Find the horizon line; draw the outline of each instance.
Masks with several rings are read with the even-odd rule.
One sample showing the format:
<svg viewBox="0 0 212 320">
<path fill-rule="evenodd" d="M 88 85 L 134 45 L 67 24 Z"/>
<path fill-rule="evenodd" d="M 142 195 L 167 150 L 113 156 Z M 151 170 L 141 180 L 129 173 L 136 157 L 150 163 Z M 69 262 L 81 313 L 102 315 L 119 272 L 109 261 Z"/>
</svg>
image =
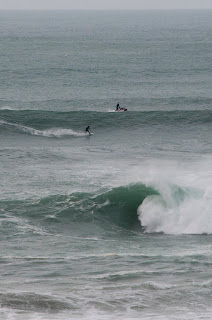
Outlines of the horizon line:
<svg viewBox="0 0 212 320">
<path fill-rule="evenodd" d="M 87 8 L 83 9 L 77 8 L 60 8 L 52 9 L 48 8 L 48 9 L 43 8 L 37 9 L 39 8 L 0 8 L 0 11 L 184 11 L 207 10 L 212 10 L 212 6 L 211 8 L 148 8 L 150 9 L 145 8 L 141 9 L 142 8 L 136 9 L 132 9 L 128 8 L 124 9 L 117 8 L 105 9 L 99 9 L 91 8 L 93 9 Z"/>
</svg>

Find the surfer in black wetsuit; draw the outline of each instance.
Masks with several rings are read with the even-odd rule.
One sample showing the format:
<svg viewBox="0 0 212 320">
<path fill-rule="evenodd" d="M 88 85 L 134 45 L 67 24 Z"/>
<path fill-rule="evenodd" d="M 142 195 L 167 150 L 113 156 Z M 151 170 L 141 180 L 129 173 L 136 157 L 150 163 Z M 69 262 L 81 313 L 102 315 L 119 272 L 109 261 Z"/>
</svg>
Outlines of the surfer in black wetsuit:
<svg viewBox="0 0 212 320">
<path fill-rule="evenodd" d="M 120 108 L 119 101 L 116 106 L 116 111 L 120 110 Z"/>
<path fill-rule="evenodd" d="M 88 133 L 90 135 L 91 134 L 90 131 L 90 126 L 88 126 L 87 128 L 86 126 L 85 133 Z"/>
</svg>

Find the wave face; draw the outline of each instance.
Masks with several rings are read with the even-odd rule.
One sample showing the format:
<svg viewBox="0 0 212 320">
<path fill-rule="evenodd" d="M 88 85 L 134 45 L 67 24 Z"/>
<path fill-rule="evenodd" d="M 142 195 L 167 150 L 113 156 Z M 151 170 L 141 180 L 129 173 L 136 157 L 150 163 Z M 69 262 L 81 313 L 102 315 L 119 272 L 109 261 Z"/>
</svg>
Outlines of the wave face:
<svg viewBox="0 0 212 320">
<path fill-rule="evenodd" d="M 53 227 L 64 228 L 71 225 L 80 225 L 78 226 L 90 225 L 90 231 L 95 233 L 95 226 L 99 227 L 100 232 L 121 229 L 131 231 L 140 231 L 144 233 L 185 234 L 212 234 L 212 226 L 211 209 L 212 199 L 210 193 L 194 188 L 188 188 L 178 187 L 174 185 L 165 184 L 152 187 L 141 184 L 133 184 L 126 186 L 122 186 L 114 188 L 108 191 L 102 191 L 98 193 L 93 193 L 77 192 L 70 195 L 56 195 L 42 198 L 37 200 L 13 201 L 5 201 L 1 202 L 1 209 L 5 212 L 13 212 L 14 207 L 23 219 L 27 218 L 38 220 L 49 227 Z"/>
<path fill-rule="evenodd" d="M 131 228 L 138 227 L 137 209 L 142 202 L 147 196 L 159 194 L 153 188 L 140 184 L 136 184 L 132 185 L 118 187 L 108 191 L 103 191 L 98 194 L 81 192 L 77 192 L 70 195 L 56 195 L 42 198 L 37 200 L 11 201 L 5 201 L 1 202 L 1 208 L 7 212 L 11 212 L 15 207 L 23 218 L 28 217 L 49 223 L 49 222 L 56 223 L 60 222 L 62 225 L 71 224 L 91 223 L 110 228 L 113 224 L 130 230 Z"/>
</svg>

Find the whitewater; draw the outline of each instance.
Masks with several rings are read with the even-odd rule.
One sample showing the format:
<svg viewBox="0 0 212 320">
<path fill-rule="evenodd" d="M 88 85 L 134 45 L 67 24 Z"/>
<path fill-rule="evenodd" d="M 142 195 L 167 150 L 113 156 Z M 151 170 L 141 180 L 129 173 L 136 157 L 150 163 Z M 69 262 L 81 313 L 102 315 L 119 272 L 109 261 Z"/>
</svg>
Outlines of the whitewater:
<svg viewBox="0 0 212 320">
<path fill-rule="evenodd" d="M 211 298 L 212 228 L 212 172 L 211 131 L 212 115 L 211 75 L 212 11 L 193 11 L 131 12 L 21 12 L 0 12 L 1 42 L 5 49 L 0 59 L 0 248 L 1 280 L 0 299 L 0 318 L 10 320 L 125 319 L 195 320 L 212 318 Z M 129 110 L 125 112 L 114 112 L 117 102 Z M 85 127 L 91 126 L 92 136 L 85 134 Z"/>
</svg>

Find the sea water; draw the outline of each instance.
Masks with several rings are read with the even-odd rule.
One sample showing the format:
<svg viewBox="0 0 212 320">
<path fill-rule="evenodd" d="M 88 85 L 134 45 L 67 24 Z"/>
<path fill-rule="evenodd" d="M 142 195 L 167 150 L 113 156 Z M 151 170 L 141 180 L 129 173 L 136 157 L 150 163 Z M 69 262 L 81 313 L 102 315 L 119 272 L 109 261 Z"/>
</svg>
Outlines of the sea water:
<svg viewBox="0 0 212 320">
<path fill-rule="evenodd" d="M 0 16 L 0 227 L 0 284 L 0 318 L 9 320 L 92 319 L 181 319 L 211 319 L 212 273 L 211 269 L 212 259 L 212 131 L 211 127 L 212 117 L 212 11 L 61 11 L 43 12 L 1 11 Z M 118 102 L 129 110 L 125 112 L 114 112 Z M 89 124 L 93 135 L 85 135 L 85 129 Z"/>
</svg>

